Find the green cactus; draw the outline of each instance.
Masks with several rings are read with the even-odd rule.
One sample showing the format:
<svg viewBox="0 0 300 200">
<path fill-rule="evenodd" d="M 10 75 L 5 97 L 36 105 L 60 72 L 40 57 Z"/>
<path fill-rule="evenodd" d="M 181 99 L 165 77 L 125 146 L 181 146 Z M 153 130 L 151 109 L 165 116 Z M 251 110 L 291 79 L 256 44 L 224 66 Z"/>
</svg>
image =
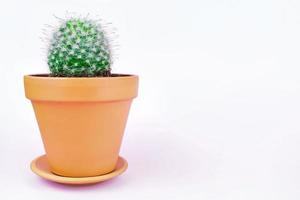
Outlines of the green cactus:
<svg viewBox="0 0 300 200">
<path fill-rule="evenodd" d="M 48 63 L 50 70 L 52 76 L 75 77 L 110 76 L 111 52 L 109 44 L 101 25 L 95 21 L 78 18 L 73 18 L 64 21 L 64 22 L 53 35 L 48 53 Z"/>
</svg>

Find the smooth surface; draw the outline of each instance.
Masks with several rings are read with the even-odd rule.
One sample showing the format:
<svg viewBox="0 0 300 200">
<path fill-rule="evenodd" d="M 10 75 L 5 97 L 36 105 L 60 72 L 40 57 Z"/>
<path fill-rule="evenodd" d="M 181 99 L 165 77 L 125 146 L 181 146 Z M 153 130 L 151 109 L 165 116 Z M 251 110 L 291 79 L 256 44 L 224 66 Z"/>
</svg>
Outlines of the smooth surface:
<svg viewBox="0 0 300 200">
<path fill-rule="evenodd" d="M 47 180 L 59 183 L 80 185 L 87 184 L 97 183 L 112 179 L 121 174 L 127 169 L 128 165 L 127 161 L 124 158 L 120 157 L 118 159 L 117 164 L 114 170 L 115 171 L 110 172 L 110 173 L 98 176 L 90 177 L 80 177 L 82 178 L 66 177 L 57 175 L 51 172 L 47 159 L 45 155 L 41 156 L 40 156 L 32 161 L 30 166 L 32 171 L 39 176 Z"/>
<path fill-rule="evenodd" d="M 131 99 L 137 96 L 138 90 L 138 76 L 134 75 L 129 75 L 117 77 L 79 77 L 75 78 L 57 77 L 49 77 L 30 75 L 24 76 L 25 94 L 28 99 L 38 101 L 45 101 L 68 102 L 82 102 L 91 101 L 95 102 L 104 101 L 113 101 L 126 100 Z"/>
<path fill-rule="evenodd" d="M 138 77 L 133 75 L 120 77 L 76 78 L 62 78 L 34 76 L 30 75 L 24 77 L 25 95 L 32 103 L 34 111 L 38 124 L 47 157 L 51 171 L 63 176 L 74 177 L 83 177 L 100 175 L 109 173 L 113 170 L 117 162 L 124 132 L 131 104 L 133 98 L 137 96 L 138 86 Z"/>
<path fill-rule="evenodd" d="M 149 1 L 133 0 L 42 0 L 11 1 L 1 1 L 0 12 L 1 29 L 0 62 L 0 95 L 0 198 L 4 200 L 175 200 L 300 200 L 300 29 L 300 0 L 153 0 Z M 129 167 L 126 172 L 117 178 L 96 185 L 81 187 L 69 187 L 47 182 L 32 174 L 28 166 L 32 159 L 44 152 L 31 104 L 24 96 L 23 74 L 47 73 L 47 66 L 41 49 L 45 45 L 40 40 L 41 28 L 56 21 L 52 14 L 61 17 L 67 8 L 71 11 L 95 13 L 112 22 L 114 27 L 118 27 L 120 49 L 119 58 L 113 65 L 113 72 L 120 73 L 138 74 L 140 78 L 139 96 L 134 100 L 129 117 L 120 154 L 128 161 Z"/>
</svg>

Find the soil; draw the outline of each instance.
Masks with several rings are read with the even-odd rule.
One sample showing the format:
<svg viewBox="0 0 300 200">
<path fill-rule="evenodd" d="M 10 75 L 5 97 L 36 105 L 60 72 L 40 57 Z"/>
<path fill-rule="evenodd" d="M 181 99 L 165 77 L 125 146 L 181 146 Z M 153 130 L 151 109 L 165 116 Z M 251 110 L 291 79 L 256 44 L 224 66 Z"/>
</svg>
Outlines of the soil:
<svg viewBox="0 0 300 200">
<path fill-rule="evenodd" d="M 116 74 L 112 73 L 114 74 L 110 74 L 106 76 L 100 76 L 88 77 L 82 76 L 84 77 L 74 77 L 58 76 L 51 76 L 51 74 L 34 74 L 30 76 L 42 77 L 46 77 L 59 78 L 100 78 L 104 77 L 102 78 L 107 77 L 121 77 L 132 76 L 128 74 Z"/>
</svg>

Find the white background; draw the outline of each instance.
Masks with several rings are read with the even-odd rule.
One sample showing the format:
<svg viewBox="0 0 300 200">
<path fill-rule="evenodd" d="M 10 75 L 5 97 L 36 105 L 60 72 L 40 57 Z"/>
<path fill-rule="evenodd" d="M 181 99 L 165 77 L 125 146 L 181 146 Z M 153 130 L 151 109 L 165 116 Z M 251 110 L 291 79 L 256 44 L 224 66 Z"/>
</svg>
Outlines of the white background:
<svg viewBox="0 0 300 200">
<path fill-rule="evenodd" d="M 300 32 L 300 0 L 212 0 L 208 1 L 186 0 L 153 0 L 149 1 L 133 0 L 75 0 L 71 1 L 53 0 L 2 1 L 0 3 L 0 89 L 1 93 L 0 118 L 0 199 L 146 199 L 233 200 L 300 199 Z M 66 10 L 84 13 L 98 14 L 118 28 L 120 49 L 119 58 L 113 66 L 114 72 L 139 74 L 140 78 L 140 92 L 132 107 L 122 147 L 121 154 L 129 161 L 129 168 L 123 175 L 111 181 L 91 186 L 73 187 L 47 182 L 38 177 L 30 171 L 29 166 L 32 159 L 44 153 L 33 111 L 29 100 L 25 99 L 22 79 L 24 74 L 48 72 L 45 58 L 41 48 L 45 47 L 40 38 L 45 23 L 57 24 L 53 14 L 63 17 Z"/>
</svg>

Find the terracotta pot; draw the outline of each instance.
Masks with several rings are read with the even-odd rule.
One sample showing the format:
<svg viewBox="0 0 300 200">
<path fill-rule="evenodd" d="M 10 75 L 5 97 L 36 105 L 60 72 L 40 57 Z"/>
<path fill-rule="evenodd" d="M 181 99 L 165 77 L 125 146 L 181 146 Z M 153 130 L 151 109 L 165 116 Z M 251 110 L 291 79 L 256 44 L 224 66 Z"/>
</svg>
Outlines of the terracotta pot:
<svg viewBox="0 0 300 200">
<path fill-rule="evenodd" d="M 102 175 L 113 171 L 116 165 L 129 110 L 133 98 L 137 96 L 138 84 L 138 77 L 134 75 L 116 75 L 113 77 L 105 77 L 91 78 L 87 77 L 79 78 L 50 77 L 47 75 L 29 75 L 24 77 L 25 93 L 27 98 L 31 100 L 35 113 L 41 134 L 45 149 L 47 158 L 52 172 L 59 175 L 71 177 L 82 177 Z"/>
</svg>

